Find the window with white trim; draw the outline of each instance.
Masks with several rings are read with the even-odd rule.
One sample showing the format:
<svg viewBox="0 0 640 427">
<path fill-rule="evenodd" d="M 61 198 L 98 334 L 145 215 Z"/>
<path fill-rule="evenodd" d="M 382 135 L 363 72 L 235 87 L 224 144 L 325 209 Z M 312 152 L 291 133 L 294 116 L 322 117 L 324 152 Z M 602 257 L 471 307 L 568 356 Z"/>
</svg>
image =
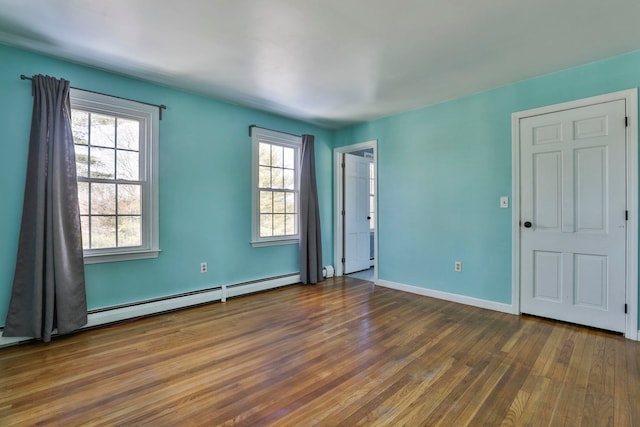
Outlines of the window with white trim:
<svg viewBox="0 0 640 427">
<path fill-rule="evenodd" d="M 252 245 L 261 246 L 297 243 L 299 238 L 299 183 L 301 144 L 300 137 L 256 127 L 252 127 L 252 178 L 253 183 L 252 212 Z"/>
<path fill-rule="evenodd" d="M 116 261 L 157 257 L 159 252 L 158 225 L 158 183 L 157 176 L 158 154 L 158 111 L 156 107 L 105 95 L 71 89 L 72 130 L 75 148 L 79 203 L 85 263 Z"/>
</svg>

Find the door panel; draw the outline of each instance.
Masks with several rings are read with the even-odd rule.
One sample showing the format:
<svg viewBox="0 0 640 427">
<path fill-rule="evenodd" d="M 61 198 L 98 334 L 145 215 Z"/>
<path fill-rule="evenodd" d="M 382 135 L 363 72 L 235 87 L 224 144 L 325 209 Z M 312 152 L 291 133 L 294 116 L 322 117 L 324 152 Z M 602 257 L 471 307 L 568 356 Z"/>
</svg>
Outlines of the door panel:
<svg viewBox="0 0 640 427">
<path fill-rule="evenodd" d="M 574 257 L 576 284 L 574 304 L 589 308 L 595 308 L 607 311 L 607 299 L 606 297 L 608 285 L 607 280 L 607 257 L 581 254 L 576 254 Z"/>
<path fill-rule="evenodd" d="M 607 190 L 606 179 L 608 175 L 607 166 L 607 147 L 597 147 L 576 150 L 575 168 L 576 184 L 576 203 L 574 208 L 576 220 L 576 232 L 606 233 L 606 213 Z"/>
<path fill-rule="evenodd" d="M 562 291 L 561 286 L 562 280 L 560 275 L 561 271 L 561 253 L 556 252 L 536 251 L 534 253 L 534 297 L 538 299 L 547 300 L 560 303 L 562 299 Z"/>
<path fill-rule="evenodd" d="M 625 295 L 626 223 L 625 219 L 626 203 L 626 163 L 625 102 L 621 100 L 520 119 L 521 221 L 532 223 L 529 228 L 521 227 L 521 271 L 521 308 L 522 312 L 623 332 L 626 318 L 624 312 Z"/>
<path fill-rule="evenodd" d="M 535 210 L 535 223 L 539 230 L 559 231 L 561 227 L 561 202 L 562 186 L 561 165 L 562 161 L 560 152 L 551 152 L 547 153 L 535 153 L 533 159 L 535 164 L 534 169 L 533 193 Z"/>
</svg>

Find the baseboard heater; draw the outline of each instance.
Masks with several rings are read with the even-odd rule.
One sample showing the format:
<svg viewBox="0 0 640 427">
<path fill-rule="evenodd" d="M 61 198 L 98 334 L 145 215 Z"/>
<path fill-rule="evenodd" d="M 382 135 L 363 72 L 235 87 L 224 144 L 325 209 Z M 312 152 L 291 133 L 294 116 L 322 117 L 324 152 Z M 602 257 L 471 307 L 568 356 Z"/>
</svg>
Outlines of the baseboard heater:
<svg viewBox="0 0 640 427">
<path fill-rule="evenodd" d="M 229 298 L 264 291 L 301 282 L 299 272 L 285 275 L 227 285 L 220 285 L 205 289 L 127 304 L 90 310 L 88 314 L 88 322 L 81 330 L 132 319 L 164 313 L 217 301 L 225 302 Z M 0 337 L 0 347 L 34 340 L 29 337 Z"/>
<path fill-rule="evenodd" d="M 216 286 L 205 289 L 178 294 L 126 304 L 90 310 L 88 314 L 88 322 L 81 330 L 131 319 L 160 314 L 186 308 L 218 301 L 224 302 L 229 298 L 264 291 L 298 283 L 300 282 L 300 273 L 292 273 L 273 277 L 249 281 L 233 284 Z M 33 340 L 29 337 L 0 337 L 0 348 L 6 346 Z M 323 276 L 329 278 L 334 276 L 333 266 L 329 265 L 323 268 Z"/>
</svg>

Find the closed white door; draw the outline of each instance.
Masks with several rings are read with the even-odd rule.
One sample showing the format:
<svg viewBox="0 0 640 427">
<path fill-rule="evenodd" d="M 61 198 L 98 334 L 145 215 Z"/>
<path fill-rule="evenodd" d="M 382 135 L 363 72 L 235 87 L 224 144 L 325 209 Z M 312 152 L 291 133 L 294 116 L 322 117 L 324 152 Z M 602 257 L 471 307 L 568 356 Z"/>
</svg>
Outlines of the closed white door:
<svg viewBox="0 0 640 427">
<path fill-rule="evenodd" d="M 344 182 L 345 186 L 344 196 L 345 220 L 344 224 L 345 258 L 345 274 L 370 268 L 370 235 L 369 206 L 370 164 L 372 160 L 349 154 L 345 154 Z"/>
<path fill-rule="evenodd" d="M 521 312 L 620 332 L 625 332 L 625 293 L 626 161 L 625 100 L 620 100 L 520 119 L 521 218 L 520 254 Z"/>
</svg>

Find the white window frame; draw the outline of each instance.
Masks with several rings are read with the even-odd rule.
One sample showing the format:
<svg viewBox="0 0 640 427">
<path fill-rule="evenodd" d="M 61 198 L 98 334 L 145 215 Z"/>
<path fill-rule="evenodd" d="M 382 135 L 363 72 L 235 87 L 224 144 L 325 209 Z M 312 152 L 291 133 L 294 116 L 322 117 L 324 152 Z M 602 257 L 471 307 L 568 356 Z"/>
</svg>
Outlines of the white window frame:
<svg viewBox="0 0 640 427">
<path fill-rule="evenodd" d="M 84 264 L 157 258 L 159 253 L 158 174 L 159 112 L 157 107 L 106 95 L 71 88 L 70 94 L 71 108 L 95 113 L 127 118 L 136 120 L 140 122 L 140 138 L 139 143 L 141 192 L 142 212 L 141 216 L 142 244 L 135 247 L 84 249 Z"/>
<path fill-rule="evenodd" d="M 300 175 L 302 142 L 301 137 L 258 127 L 251 127 L 252 149 L 252 236 L 251 245 L 254 247 L 293 244 L 299 243 L 300 229 Z M 259 182 L 258 178 L 259 170 L 259 144 L 260 142 L 294 148 L 295 152 L 295 165 L 296 171 L 294 180 L 295 180 L 297 235 L 280 236 L 260 237 L 260 201 Z"/>
</svg>

